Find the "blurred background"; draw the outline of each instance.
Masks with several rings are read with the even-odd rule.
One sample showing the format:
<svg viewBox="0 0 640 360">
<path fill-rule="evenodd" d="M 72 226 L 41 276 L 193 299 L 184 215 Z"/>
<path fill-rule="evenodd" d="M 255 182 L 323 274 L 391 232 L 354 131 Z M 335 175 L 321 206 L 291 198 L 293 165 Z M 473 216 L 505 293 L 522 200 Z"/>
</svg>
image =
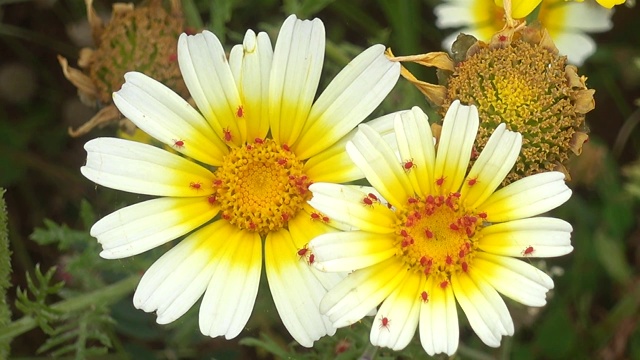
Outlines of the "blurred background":
<svg viewBox="0 0 640 360">
<path fill-rule="evenodd" d="M 76 88 L 64 76 L 57 55 L 64 56 L 75 69 L 81 48 L 96 48 L 85 4 L 78 0 L 0 0 L 0 187 L 5 188 L 12 271 L 6 298 L 12 313 L 12 335 L 0 332 L 3 342 L 13 337 L 10 354 L 13 359 L 61 358 L 130 359 L 211 359 L 272 358 L 351 359 L 374 354 L 379 359 L 426 357 L 417 338 L 403 353 L 367 347 L 371 319 L 339 331 L 335 337 L 321 339 L 311 351 L 293 344 L 275 310 L 267 286 L 261 286 L 256 306 L 246 329 L 236 340 L 202 337 L 197 326 L 197 306 L 173 324 L 162 326 L 155 324 L 155 316 L 133 308 L 131 297 L 139 276 L 165 249 L 158 249 L 129 259 L 107 260 L 99 258 L 100 247 L 87 231 L 96 220 L 121 207 L 144 198 L 99 187 L 82 177 L 79 171 L 85 160 L 84 142 L 99 136 L 137 136 L 117 121 L 72 138 L 68 128 L 77 129 L 96 115 L 98 101 L 81 101 Z M 640 196 L 640 166 L 637 162 L 640 146 L 640 53 L 639 8 L 628 4 L 615 7 L 611 31 L 591 35 L 598 47 L 579 69 L 579 74 L 588 77 L 587 86 L 595 91 L 596 108 L 586 115 L 591 139 L 572 166 L 574 196 L 552 214 L 572 223 L 574 252 L 564 257 L 532 262 L 552 275 L 556 285 L 545 308 L 533 309 L 507 302 L 517 327 L 514 338 L 503 338 L 501 347 L 495 350 L 482 344 L 461 317 L 461 347 L 455 359 L 640 359 L 640 235 L 637 207 Z M 292 12 L 303 18 L 320 17 L 325 24 L 328 42 L 321 90 L 350 59 L 374 42 L 391 46 L 397 56 L 441 50 L 441 40 L 455 30 L 435 27 L 434 0 L 355 0 L 349 1 L 261 0 L 192 0 L 183 2 L 184 31 L 214 30 L 227 49 L 241 41 L 246 29 L 269 32 L 273 43 L 281 23 Z M 423 96 L 403 79 L 372 117 L 416 105 L 433 114 Z M 95 0 L 96 14 L 108 24 L 114 2 Z M 410 67 L 419 79 L 436 82 L 435 71 Z M 19 322 L 26 312 L 32 320 Z"/>
</svg>

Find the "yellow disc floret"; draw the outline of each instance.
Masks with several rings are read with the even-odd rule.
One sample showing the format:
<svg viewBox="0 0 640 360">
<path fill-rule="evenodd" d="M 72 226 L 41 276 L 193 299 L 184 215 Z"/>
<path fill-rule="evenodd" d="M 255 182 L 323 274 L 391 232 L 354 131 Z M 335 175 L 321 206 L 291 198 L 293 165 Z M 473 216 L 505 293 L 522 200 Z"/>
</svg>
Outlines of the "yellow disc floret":
<svg viewBox="0 0 640 360">
<path fill-rule="evenodd" d="M 303 205 L 312 196 L 307 187 L 311 184 L 310 180 L 303 172 L 303 164 L 286 145 L 281 146 L 271 139 L 258 139 L 255 143 L 231 150 L 220 167 L 216 170 L 213 185 L 215 191 L 211 199 L 215 202 L 220 204 L 222 217 L 241 229 L 253 231 L 265 234 L 271 231 L 276 231 L 286 226 L 289 220 L 302 209 Z"/>
<path fill-rule="evenodd" d="M 423 198 L 413 197 L 409 198 L 406 206 L 398 210 L 398 222 L 396 228 L 396 245 L 406 264 L 416 271 L 428 276 L 434 276 L 441 286 L 446 287 L 450 280 L 450 275 L 456 272 L 467 272 L 476 248 L 477 236 L 477 228 L 482 225 L 486 214 L 482 213 L 476 214 L 465 210 L 459 202 L 460 193 L 453 193 L 446 196 L 428 196 Z"/>
</svg>

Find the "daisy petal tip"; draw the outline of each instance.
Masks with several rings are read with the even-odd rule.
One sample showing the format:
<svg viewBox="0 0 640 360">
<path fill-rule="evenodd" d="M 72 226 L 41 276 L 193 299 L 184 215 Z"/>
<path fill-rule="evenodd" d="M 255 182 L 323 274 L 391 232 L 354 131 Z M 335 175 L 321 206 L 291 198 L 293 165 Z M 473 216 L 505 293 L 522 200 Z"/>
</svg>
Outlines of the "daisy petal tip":
<svg viewBox="0 0 640 360">
<path fill-rule="evenodd" d="M 100 252 L 99 256 L 104 259 L 108 260 L 112 260 L 121 258 L 123 257 L 116 254 L 109 250 L 104 250 Z"/>
</svg>

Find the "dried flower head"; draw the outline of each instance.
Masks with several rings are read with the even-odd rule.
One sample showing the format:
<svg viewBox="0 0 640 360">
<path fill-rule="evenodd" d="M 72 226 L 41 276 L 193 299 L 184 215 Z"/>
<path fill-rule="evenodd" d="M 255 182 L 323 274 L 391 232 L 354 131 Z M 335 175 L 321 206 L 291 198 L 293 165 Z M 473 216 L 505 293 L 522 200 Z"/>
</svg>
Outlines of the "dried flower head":
<svg viewBox="0 0 640 360">
<path fill-rule="evenodd" d="M 112 102 L 112 93 L 120 89 L 124 81 L 124 74 L 129 71 L 139 71 L 157 79 L 181 95 L 186 96 L 188 92 L 180 74 L 176 52 L 178 35 L 183 32 L 184 20 L 180 8 L 179 0 L 171 0 L 171 9 L 167 11 L 160 0 L 152 0 L 142 6 L 136 8 L 132 4 L 114 3 L 112 17 L 106 26 L 95 12 L 92 0 L 86 0 L 88 17 L 96 49 L 86 48 L 81 49 L 78 64 L 80 70 L 71 68 L 64 57 L 58 55 L 65 77 L 77 87 L 81 101 L 90 106 L 95 106 L 101 109 L 93 118 L 76 130 L 69 128 L 69 134 L 75 137 L 85 134 L 97 126 L 102 126 L 119 120 L 120 114 Z M 135 128 L 126 123 L 120 125 L 132 134 Z"/>
<path fill-rule="evenodd" d="M 522 133 L 523 139 L 522 151 L 514 169 L 505 179 L 506 184 L 536 173 L 556 170 L 564 172 L 570 179 L 566 164 L 572 154 L 579 155 L 583 144 L 588 138 L 584 115 L 594 108 L 593 91 L 585 86 L 586 77 L 577 75 L 577 67 L 567 64 L 567 57 L 559 55 L 558 51 L 546 30 L 537 25 L 525 26 L 512 20 L 487 43 L 477 40 L 472 36 L 461 34 L 452 47 L 452 58 L 439 53 L 439 63 L 423 60 L 433 58 L 430 54 L 395 58 L 396 60 L 417 62 L 440 69 L 438 86 L 430 83 L 428 87 L 404 70 L 403 75 L 415 84 L 438 109 L 443 116 L 452 102 L 458 99 L 463 103 L 477 106 L 480 116 L 480 128 L 478 133 L 476 154 L 485 146 L 490 135 L 498 124 L 505 123 L 509 130 Z"/>
</svg>

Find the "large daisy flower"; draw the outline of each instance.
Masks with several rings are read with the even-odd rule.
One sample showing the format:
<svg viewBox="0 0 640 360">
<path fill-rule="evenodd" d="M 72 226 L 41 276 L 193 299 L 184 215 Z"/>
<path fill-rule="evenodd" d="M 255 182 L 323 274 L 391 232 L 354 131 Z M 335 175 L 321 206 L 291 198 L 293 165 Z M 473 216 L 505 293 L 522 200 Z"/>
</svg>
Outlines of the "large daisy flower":
<svg viewBox="0 0 640 360">
<path fill-rule="evenodd" d="M 562 55 L 567 55 L 570 62 L 574 64 L 581 65 L 596 49 L 596 42 L 585 33 L 595 33 L 609 31 L 613 25 L 611 19 L 613 11 L 590 3 L 580 3 L 562 0 L 546 0 L 542 2 L 538 17 L 538 21 L 545 27 Z M 505 24 L 504 10 L 492 0 L 445 0 L 442 4 L 435 6 L 434 11 L 437 17 L 436 24 L 439 28 L 457 27 L 462 29 L 446 37 L 442 43 L 443 48 L 450 49 L 460 32 L 471 35 L 483 41 L 489 41 L 491 37 L 503 28 Z M 515 14 L 513 18 L 521 18 Z"/>
<path fill-rule="evenodd" d="M 164 85 L 140 73 L 128 73 L 122 89 L 113 95 L 117 108 L 141 129 L 184 156 L 144 144 L 113 138 L 96 138 L 85 145 L 88 155 L 82 174 L 100 185 L 124 191 L 160 197 L 121 209 L 103 218 L 92 227 L 91 232 L 103 246 L 102 257 L 112 259 L 135 255 L 159 246 L 185 234 L 189 235 L 155 262 L 144 275 L 134 295 L 134 306 L 148 312 L 156 312 L 158 324 L 169 323 L 180 317 L 203 295 L 199 316 L 200 329 L 204 335 L 234 338 L 246 325 L 256 299 L 263 258 L 263 239 L 266 275 L 275 304 L 286 328 L 301 345 L 309 347 L 324 334 L 334 334 L 335 329 L 327 318 L 319 313 L 318 305 L 326 290 L 342 277 L 337 274 L 324 274 L 313 268 L 314 256 L 305 246 L 316 235 L 332 231 L 331 219 L 306 205 L 311 195 L 307 187 L 314 181 L 339 182 L 362 178 L 362 172 L 353 165 L 344 151 L 344 144 L 352 135 L 352 129 L 374 110 L 394 86 L 399 76 L 400 64 L 387 60 L 382 44 L 370 47 L 348 64 L 314 102 L 323 63 L 325 40 L 324 26 L 320 20 L 302 21 L 291 15 L 283 24 L 274 50 L 267 34 L 247 31 L 242 45 L 234 46 L 228 57 L 216 36 L 207 31 L 193 36 L 181 35 L 178 44 L 178 60 L 183 77 L 198 110 Z M 377 121 L 379 129 L 393 128 L 393 121 Z"/>
<path fill-rule="evenodd" d="M 372 344 L 399 350 L 408 345 L 419 324 L 422 345 L 428 354 L 444 353 L 453 354 L 458 347 L 459 335 L 456 302 L 460 305 L 473 329 L 486 345 L 498 347 L 503 335 L 513 335 L 514 326 L 504 301 L 497 292 L 528 306 L 544 306 L 547 291 L 553 288 L 552 278 L 520 258 L 561 256 L 573 250 L 570 241 L 571 226 L 566 221 L 548 217 L 533 217 L 563 204 L 571 195 L 560 172 L 548 172 L 524 178 L 496 191 L 518 156 L 522 139 L 520 134 L 506 130 L 503 123 L 498 127 L 471 169 L 467 172 L 478 124 L 478 115 L 475 106 L 462 106 L 456 100 L 447 112 L 438 144 L 434 145 L 426 115 L 416 108 L 397 116 L 394 124 L 399 154 L 374 130 L 365 124 L 347 145 L 349 156 L 365 174 L 373 189 L 317 182 L 310 187 L 313 194 L 310 204 L 336 221 L 351 227 L 352 231 L 319 235 L 308 246 L 315 255 L 314 266 L 324 271 L 354 271 L 327 293 L 320 305 L 321 313 L 328 315 L 335 327 L 343 327 L 358 321 L 380 304 L 370 335 Z"/>
</svg>

